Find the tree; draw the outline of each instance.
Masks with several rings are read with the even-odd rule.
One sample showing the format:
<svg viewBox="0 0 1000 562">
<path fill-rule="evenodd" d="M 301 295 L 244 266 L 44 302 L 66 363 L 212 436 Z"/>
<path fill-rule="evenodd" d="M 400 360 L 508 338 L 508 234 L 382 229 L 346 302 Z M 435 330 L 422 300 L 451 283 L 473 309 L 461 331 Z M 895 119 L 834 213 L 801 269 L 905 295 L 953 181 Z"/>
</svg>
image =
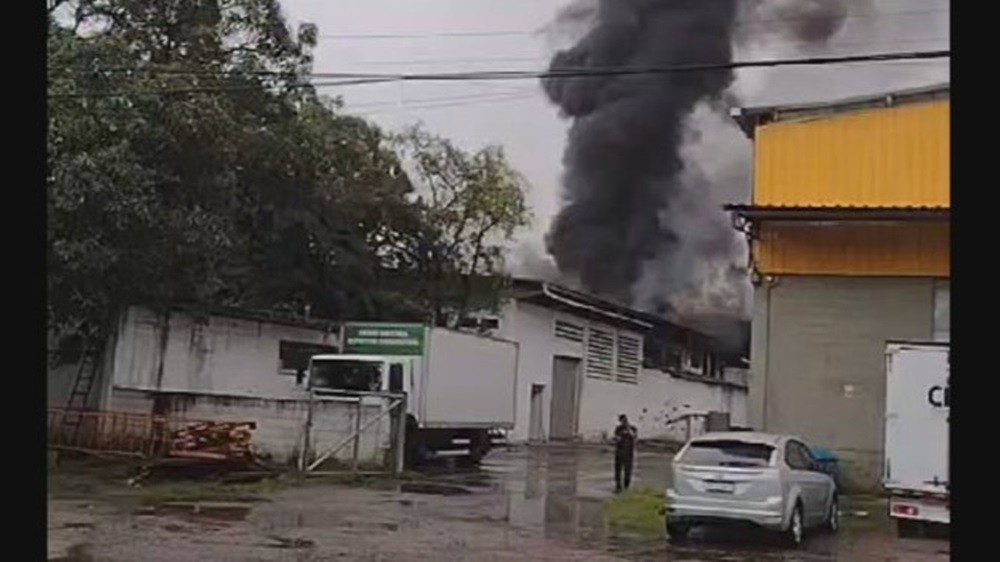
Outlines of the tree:
<svg viewBox="0 0 1000 562">
<path fill-rule="evenodd" d="M 421 219 L 412 243 L 412 261 L 424 283 L 421 292 L 434 319 L 439 322 L 451 311 L 459 320 L 473 307 L 496 303 L 499 284 L 495 282 L 502 272 L 504 250 L 517 231 L 530 223 L 531 217 L 525 201 L 526 182 L 509 164 L 501 148 L 490 146 L 471 153 L 461 150 L 447 140 L 429 133 L 417 125 L 394 137 L 394 143 L 408 171 L 416 191 L 416 207 Z"/>
<path fill-rule="evenodd" d="M 62 4 L 72 17 L 50 17 L 49 54 L 48 215 L 49 315 L 52 325 L 74 329 L 99 325 L 122 304 L 186 301 L 270 308 L 298 306 L 302 300 L 317 300 L 330 314 L 356 314 L 347 305 L 371 300 L 357 294 L 373 261 L 369 256 L 365 218 L 381 205 L 402 205 L 407 188 L 394 155 L 382 146 L 383 133 L 363 121 L 335 114 L 336 104 L 324 104 L 304 81 L 316 27 L 305 26 L 297 39 L 291 36 L 274 0 L 177 0 L 153 3 L 130 0 L 84 0 Z M 338 254 L 338 267 L 330 267 L 332 253 Z"/>
<path fill-rule="evenodd" d="M 286 27 L 276 0 L 80 0 L 63 2 L 50 13 L 48 47 L 49 86 L 48 169 L 48 302 L 50 326 L 60 331 L 94 331 L 127 304 L 164 305 L 177 301 L 301 312 L 307 305 L 318 315 L 336 319 L 422 320 L 449 310 L 466 310 L 477 292 L 468 278 L 499 270 L 502 245 L 527 220 L 521 182 L 497 148 L 467 154 L 417 128 L 398 138 L 359 118 L 345 115 L 337 101 L 321 98 L 307 82 L 316 29 L 305 25 L 296 36 Z M 456 281 L 464 283 L 456 298 L 449 296 Z M 416 284 L 400 285 L 398 279 L 420 277 Z M 402 159 L 410 159 L 412 173 L 405 172 Z"/>
</svg>

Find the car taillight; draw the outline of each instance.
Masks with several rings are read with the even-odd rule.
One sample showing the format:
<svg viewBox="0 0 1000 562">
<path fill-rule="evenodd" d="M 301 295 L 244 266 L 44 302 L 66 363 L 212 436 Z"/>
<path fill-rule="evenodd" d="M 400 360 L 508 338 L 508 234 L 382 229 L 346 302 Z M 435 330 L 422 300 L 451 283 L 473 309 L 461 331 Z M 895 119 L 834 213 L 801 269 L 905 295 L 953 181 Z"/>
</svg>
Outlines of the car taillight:
<svg viewBox="0 0 1000 562">
<path fill-rule="evenodd" d="M 919 510 L 917 506 L 909 505 L 894 505 L 892 509 L 893 514 L 905 516 L 916 516 L 919 514 Z"/>
</svg>

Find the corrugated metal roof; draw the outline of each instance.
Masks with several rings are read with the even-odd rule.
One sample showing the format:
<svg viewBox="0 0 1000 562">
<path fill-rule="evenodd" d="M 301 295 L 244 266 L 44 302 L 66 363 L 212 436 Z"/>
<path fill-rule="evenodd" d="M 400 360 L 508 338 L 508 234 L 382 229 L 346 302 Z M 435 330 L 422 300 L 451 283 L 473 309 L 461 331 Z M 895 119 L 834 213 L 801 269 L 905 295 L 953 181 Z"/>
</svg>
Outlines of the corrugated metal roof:
<svg viewBox="0 0 1000 562">
<path fill-rule="evenodd" d="M 730 110 L 730 115 L 750 139 L 754 138 L 756 127 L 761 124 L 811 115 L 830 114 L 867 109 L 898 106 L 902 104 L 950 98 L 950 83 L 940 83 L 917 88 L 897 90 L 827 101 L 823 101 L 739 108 L 735 107 Z"/>
</svg>

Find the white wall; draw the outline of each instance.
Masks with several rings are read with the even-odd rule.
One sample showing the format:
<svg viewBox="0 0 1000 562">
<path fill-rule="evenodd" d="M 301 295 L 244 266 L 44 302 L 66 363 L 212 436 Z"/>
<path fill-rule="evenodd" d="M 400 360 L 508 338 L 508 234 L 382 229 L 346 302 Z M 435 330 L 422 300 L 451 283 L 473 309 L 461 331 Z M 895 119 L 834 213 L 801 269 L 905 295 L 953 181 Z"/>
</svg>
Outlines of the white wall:
<svg viewBox="0 0 1000 562">
<path fill-rule="evenodd" d="M 166 323 L 163 316 L 143 308 L 131 307 L 120 325 L 114 360 L 113 384 L 118 387 L 149 390 L 213 392 L 248 396 L 281 398 L 301 396 L 301 389 L 295 385 L 295 375 L 280 373 L 279 342 L 284 340 L 337 346 L 339 335 L 315 329 L 216 316 L 209 316 L 206 323 L 200 323 L 189 314 L 172 310 Z"/>
<path fill-rule="evenodd" d="M 176 418 L 195 421 L 257 422 L 250 441 L 279 464 L 293 463 L 297 458 L 302 445 L 309 401 L 294 399 L 264 399 L 241 396 L 154 392 L 120 389 L 113 390 L 111 402 L 112 410 L 139 413 L 152 413 L 154 402 L 159 402 L 165 413 Z M 322 401 L 315 404 L 311 439 L 314 444 L 313 450 L 320 452 L 339 443 L 353 434 L 358 407 L 356 403 Z M 389 417 L 384 417 L 364 431 L 359 442 L 359 460 L 361 465 L 391 468 L 386 462 L 392 439 Z M 384 404 L 382 399 L 370 397 L 361 408 L 361 424 L 377 416 Z M 347 463 L 351 461 L 353 454 L 352 444 L 348 444 L 333 456 L 336 460 Z"/>
<path fill-rule="evenodd" d="M 556 355 L 579 358 L 583 357 L 583 344 L 556 338 L 554 334 L 555 311 L 542 307 L 521 302 L 511 301 L 503 307 L 499 336 L 519 343 L 515 428 L 507 438 L 512 442 L 527 441 L 529 431 L 531 384 L 541 384 L 545 387 L 542 399 L 544 410 L 542 414 L 543 433 L 548 436 L 553 360 Z M 578 323 L 587 323 L 579 319 L 568 318 Z"/>
<path fill-rule="evenodd" d="M 675 377 L 658 370 L 641 369 L 638 384 L 589 378 L 581 372 L 581 381 L 578 432 L 583 441 L 600 441 L 609 436 L 615 425 L 619 414 L 625 413 L 637 428 L 642 439 L 663 439 L 684 441 L 687 426 L 682 422 L 671 424 L 665 422 L 686 413 L 729 412 L 732 425 L 746 425 L 746 389 L 713 381 L 704 382 Z M 606 329 L 612 328 L 582 318 L 523 302 L 512 302 L 504 306 L 499 336 L 519 342 L 520 348 L 518 368 L 516 424 L 509 437 L 510 442 L 526 442 L 529 432 L 531 384 L 544 384 L 542 422 L 544 435 L 548 435 L 551 398 L 552 366 L 554 356 L 565 356 L 583 359 L 583 344 L 555 338 L 554 323 L 557 317 L 584 326 L 591 325 Z M 692 433 L 703 431 L 703 421 L 695 420 Z M 637 332 L 630 335 L 641 337 Z"/>
</svg>

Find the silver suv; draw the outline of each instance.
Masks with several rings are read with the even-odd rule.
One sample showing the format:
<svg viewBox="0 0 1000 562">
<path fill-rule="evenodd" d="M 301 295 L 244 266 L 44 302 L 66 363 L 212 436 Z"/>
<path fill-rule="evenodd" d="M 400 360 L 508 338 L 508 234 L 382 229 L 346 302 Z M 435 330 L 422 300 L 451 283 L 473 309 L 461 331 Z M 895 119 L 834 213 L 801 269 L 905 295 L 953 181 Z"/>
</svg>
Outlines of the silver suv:
<svg viewBox="0 0 1000 562">
<path fill-rule="evenodd" d="M 812 528 L 824 528 L 835 532 L 839 525 L 837 488 L 833 478 L 823 470 L 802 440 L 792 436 L 747 432 L 721 432 L 702 435 L 689 441 L 675 457 L 672 466 L 672 486 L 666 493 L 666 531 L 672 540 L 685 538 L 692 526 L 745 522 L 783 533 L 793 546 L 801 544 L 804 532 Z"/>
</svg>

